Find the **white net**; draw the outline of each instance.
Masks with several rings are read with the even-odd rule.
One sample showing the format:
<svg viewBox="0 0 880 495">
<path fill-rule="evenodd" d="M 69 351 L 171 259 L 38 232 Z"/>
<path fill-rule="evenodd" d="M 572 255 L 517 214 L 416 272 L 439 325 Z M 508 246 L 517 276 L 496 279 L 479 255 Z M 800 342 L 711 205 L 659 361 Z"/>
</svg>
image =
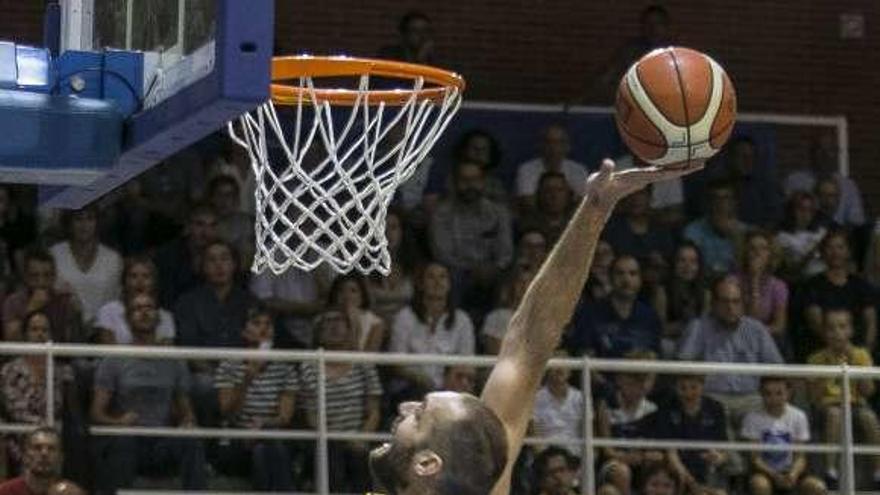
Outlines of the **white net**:
<svg viewBox="0 0 880 495">
<path fill-rule="evenodd" d="M 300 77 L 299 86 L 307 90 L 283 106 L 268 102 L 228 125 L 231 137 L 248 151 L 256 180 L 256 251 L 251 271 L 259 274 L 267 268 L 277 275 L 292 267 L 310 270 L 325 262 L 341 274 L 354 269 L 366 274 L 375 271 L 386 275 L 391 268 L 385 233 L 386 212 L 398 185 L 409 178 L 428 153 L 461 104 L 461 91 L 454 87 L 447 88 L 439 100 L 421 96 L 424 79 L 415 78 L 410 96 L 401 103 L 388 104 L 370 101 L 370 76 L 360 75 L 354 103 L 350 105 L 335 105 L 318 97 L 311 77 Z"/>
</svg>

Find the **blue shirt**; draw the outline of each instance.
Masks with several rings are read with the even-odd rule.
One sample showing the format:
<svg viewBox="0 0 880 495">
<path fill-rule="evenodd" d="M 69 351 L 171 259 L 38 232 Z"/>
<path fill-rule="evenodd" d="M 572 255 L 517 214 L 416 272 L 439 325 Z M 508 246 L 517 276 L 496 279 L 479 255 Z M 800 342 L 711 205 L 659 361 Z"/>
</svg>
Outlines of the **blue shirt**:
<svg viewBox="0 0 880 495">
<path fill-rule="evenodd" d="M 711 273 L 726 273 L 732 271 L 736 264 L 736 256 L 737 246 L 741 241 L 747 229 L 746 225 L 737 221 L 732 237 L 725 237 L 715 230 L 707 218 L 703 217 L 690 223 L 685 227 L 683 235 L 687 239 L 693 242 L 699 247 L 706 269 Z"/>
<path fill-rule="evenodd" d="M 633 350 L 650 350 L 659 353 L 660 337 L 662 332 L 660 320 L 655 311 L 646 303 L 636 300 L 628 317 L 622 317 L 608 299 L 596 302 L 583 304 L 573 318 L 574 326 L 570 342 L 570 346 L 572 354 L 581 354 L 585 351 L 599 358 L 619 358 Z"/>
</svg>

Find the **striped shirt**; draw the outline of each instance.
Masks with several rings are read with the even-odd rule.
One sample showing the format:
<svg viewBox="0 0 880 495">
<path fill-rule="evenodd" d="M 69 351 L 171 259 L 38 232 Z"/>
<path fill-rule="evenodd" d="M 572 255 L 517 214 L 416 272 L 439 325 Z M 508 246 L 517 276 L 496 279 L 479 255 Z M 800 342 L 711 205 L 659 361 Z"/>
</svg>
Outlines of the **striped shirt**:
<svg viewBox="0 0 880 495">
<path fill-rule="evenodd" d="M 235 419 L 235 426 L 246 426 L 252 424 L 255 420 L 263 422 L 277 418 L 281 394 L 285 392 L 291 392 L 295 393 L 298 389 L 298 375 L 295 364 L 276 362 L 269 362 L 259 374 L 255 376 L 247 387 L 240 411 Z M 229 389 L 242 385 L 245 379 L 247 363 L 243 361 L 224 361 L 217 367 L 215 375 L 215 389 Z"/>
<path fill-rule="evenodd" d="M 366 414 L 366 398 L 382 396 L 382 388 L 375 366 L 367 364 L 354 364 L 347 374 L 334 378 L 327 377 L 326 390 L 326 409 L 328 429 L 334 431 L 361 431 Z M 318 375 L 317 367 L 312 363 L 303 363 L 300 369 L 300 393 L 299 397 L 305 409 L 311 413 L 317 410 Z"/>
<path fill-rule="evenodd" d="M 731 330 L 724 327 L 710 314 L 694 320 L 689 324 L 681 341 L 678 354 L 679 359 L 685 360 L 732 363 L 757 363 L 782 364 L 783 360 L 773 339 L 764 325 L 759 321 L 749 317 L 741 317 L 736 328 Z M 749 394 L 758 392 L 760 379 L 758 376 L 744 375 L 713 375 L 706 377 L 705 393 Z"/>
</svg>

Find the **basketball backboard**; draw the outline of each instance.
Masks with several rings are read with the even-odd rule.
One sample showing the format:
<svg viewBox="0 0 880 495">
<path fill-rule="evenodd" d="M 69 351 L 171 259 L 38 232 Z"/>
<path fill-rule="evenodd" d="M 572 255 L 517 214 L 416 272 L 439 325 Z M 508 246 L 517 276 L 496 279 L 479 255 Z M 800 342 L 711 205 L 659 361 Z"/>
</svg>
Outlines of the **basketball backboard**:
<svg viewBox="0 0 880 495">
<path fill-rule="evenodd" d="M 274 0 L 65 0 L 61 2 L 60 41 L 60 60 L 68 53 L 84 52 L 102 55 L 119 51 L 134 52 L 142 55 L 135 92 L 139 92 L 138 108 L 125 120 L 119 158 L 110 170 L 88 185 L 64 186 L 40 186 L 40 197 L 43 204 L 52 207 L 78 208 L 112 190 L 183 148 L 222 128 L 224 124 L 268 99 L 274 25 Z"/>
</svg>

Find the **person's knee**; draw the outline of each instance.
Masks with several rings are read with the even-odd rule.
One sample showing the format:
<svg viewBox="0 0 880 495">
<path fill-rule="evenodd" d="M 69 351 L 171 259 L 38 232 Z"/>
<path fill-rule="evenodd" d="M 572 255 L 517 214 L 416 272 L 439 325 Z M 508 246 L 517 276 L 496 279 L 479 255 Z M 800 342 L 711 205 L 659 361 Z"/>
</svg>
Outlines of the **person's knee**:
<svg viewBox="0 0 880 495">
<path fill-rule="evenodd" d="M 812 476 L 806 476 L 801 482 L 798 487 L 799 495 L 827 495 L 827 489 L 823 482 L 817 478 Z"/>
<path fill-rule="evenodd" d="M 770 480 L 766 475 L 760 474 L 753 474 L 750 479 L 750 493 L 753 495 L 772 495 L 773 491 L 773 486 Z"/>
</svg>

